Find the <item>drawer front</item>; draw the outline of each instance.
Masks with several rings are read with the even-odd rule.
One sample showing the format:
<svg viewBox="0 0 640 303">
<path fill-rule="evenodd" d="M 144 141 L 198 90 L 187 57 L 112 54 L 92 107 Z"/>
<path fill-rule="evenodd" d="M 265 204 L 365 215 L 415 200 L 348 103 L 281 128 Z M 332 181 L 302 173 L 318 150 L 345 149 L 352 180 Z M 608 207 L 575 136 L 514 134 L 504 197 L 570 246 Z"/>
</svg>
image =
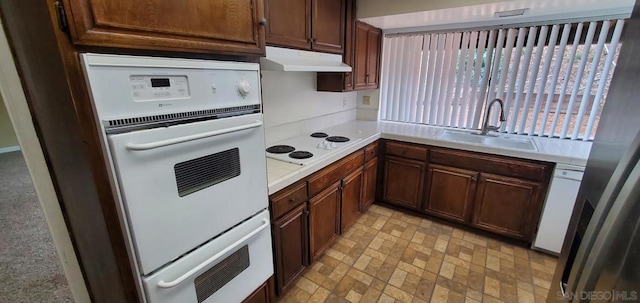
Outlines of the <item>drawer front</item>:
<svg viewBox="0 0 640 303">
<path fill-rule="evenodd" d="M 433 163 L 482 172 L 537 181 L 544 181 L 550 172 L 551 166 L 543 164 L 510 158 L 446 149 L 439 149 L 433 148 L 430 152 L 429 162 Z"/>
<path fill-rule="evenodd" d="M 345 177 L 364 163 L 364 152 L 360 150 L 354 153 L 318 172 L 313 175 L 308 180 L 309 196 L 312 197 L 316 195 L 331 185 L 344 178 Z"/>
<path fill-rule="evenodd" d="M 386 144 L 385 149 L 385 154 L 393 155 L 405 158 L 423 161 L 427 160 L 428 151 L 427 147 L 420 146 L 388 141 Z"/>
<path fill-rule="evenodd" d="M 370 160 L 375 158 L 378 154 L 378 143 L 377 141 L 375 142 L 370 144 L 366 147 L 365 148 L 365 162 L 369 162 Z"/>
<path fill-rule="evenodd" d="M 270 197 L 272 210 L 272 214 L 273 218 L 277 218 L 285 214 L 299 205 L 307 201 L 307 186 L 306 182 L 302 182 L 291 186 L 275 194 Z"/>
</svg>

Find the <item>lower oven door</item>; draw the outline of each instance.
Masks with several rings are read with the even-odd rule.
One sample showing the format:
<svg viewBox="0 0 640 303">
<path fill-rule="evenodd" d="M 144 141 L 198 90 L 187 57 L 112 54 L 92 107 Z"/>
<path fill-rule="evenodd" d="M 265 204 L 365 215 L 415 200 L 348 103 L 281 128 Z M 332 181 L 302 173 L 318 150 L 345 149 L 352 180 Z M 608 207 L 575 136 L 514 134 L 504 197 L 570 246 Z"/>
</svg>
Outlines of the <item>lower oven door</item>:
<svg viewBox="0 0 640 303">
<path fill-rule="evenodd" d="M 142 278 L 148 302 L 153 303 L 179 303 L 222 302 L 227 303 L 240 302 L 248 296 L 273 274 L 269 216 L 267 210 L 235 227 L 183 257 L 152 274 Z"/>
<path fill-rule="evenodd" d="M 108 140 L 120 192 L 142 274 L 148 274 L 268 207 L 264 134 L 261 113 L 185 124 L 163 128 L 159 128 L 109 135 Z"/>
</svg>

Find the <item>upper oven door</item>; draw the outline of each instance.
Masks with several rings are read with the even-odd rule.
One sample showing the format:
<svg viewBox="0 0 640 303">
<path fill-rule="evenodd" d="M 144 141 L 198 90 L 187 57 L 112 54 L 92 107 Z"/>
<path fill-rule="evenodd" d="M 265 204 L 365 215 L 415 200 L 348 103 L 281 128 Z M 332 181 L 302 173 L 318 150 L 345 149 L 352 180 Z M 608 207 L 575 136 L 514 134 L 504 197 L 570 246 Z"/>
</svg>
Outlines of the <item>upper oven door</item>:
<svg viewBox="0 0 640 303">
<path fill-rule="evenodd" d="M 159 128 L 107 136 L 122 198 L 142 273 L 147 274 L 193 249 L 228 229 L 268 207 L 264 135 L 261 113 L 179 125 L 166 128 Z"/>
</svg>

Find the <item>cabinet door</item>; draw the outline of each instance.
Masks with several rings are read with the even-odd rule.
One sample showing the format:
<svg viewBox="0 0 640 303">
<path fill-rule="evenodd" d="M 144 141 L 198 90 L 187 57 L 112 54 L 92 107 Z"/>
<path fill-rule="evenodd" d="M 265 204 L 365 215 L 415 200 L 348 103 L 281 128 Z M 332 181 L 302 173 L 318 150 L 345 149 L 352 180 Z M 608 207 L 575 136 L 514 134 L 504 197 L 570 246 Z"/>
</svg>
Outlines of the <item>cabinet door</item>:
<svg viewBox="0 0 640 303">
<path fill-rule="evenodd" d="M 488 174 L 480 174 L 475 200 L 475 209 L 473 217 L 473 225 L 477 227 L 497 233 L 516 238 L 531 241 L 532 239 L 531 235 L 537 222 L 530 219 L 539 217 L 541 203 L 540 194 L 540 184 L 519 179 Z"/>
<path fill-rule="evenodd" d="M 272 284 L 273 276 L 263 284 L 244 300 L 243 299 L 242 303 L 268 303 L 273 302 L 273 293 Z"/>
<path fill-rule="evenodd" d="M 474 194 L 478 172 L 461 169 L 438 165 L 429 165 L 427 179 L 429 183 L 427 200 L 424 207 L 426 212 L 460 222 L 465 223 L 469 223 L 471 218 Z"/>
<path fill-rule="evenodd" d="M 312 14 L 312 50 L 343 54 L 343 50 L 345 29 L 345 0 L 314 0 Z"/>
<path fill-rule="evenodd" d="M 341 201 L 341 232 L 343 233 L 354 224 L 360 215 L 360 205 L 362 200 L 363 178 L 363 172 L 362 168 L 360 168 L 342 180 Z"/>
<path fill-rule="evenodd" d="M 346 14 L 345 21 L 346 19 L 345 30 L 345 36 L 343 62 L 348 65 L 353 67 L 354 53 L 354 33 L 356 16 L 355 15 L 355 8 L 356 0 L 346 0 Z M 344 91 L 349 91 L 353 90 L 353 72 L 349 72 L 344 74 Z"/>
<path fill-rule="evenodd" d="M 308 242 L 308 214 L 306 203 L 294 209 L 273 223 L 273 228 L 275 255 L 275 271 L 277 283 L 277 289 L 279 294 L 291 286 L 293 282 L 309 263 Z"/>
<path fill-rule="evenodd" d="M 340 232 L 340 182 L 338 182 L 311 198 L 309 202 L 310 206 L 310 248 L 313 261 L 317 260 L 324 252 L 337 238 Z"/>
<path fill-rule="evenodd" d="M 68 0 L 70 7 L 67 11 L 73 43 L 79 45 L 177 51 L 218 52 L 224 54 L 249 54 L 264 55 L 264 31 L 259 23 L 262 18 L 263 0 L 190 1 L 154 0 L 141 1 L 119 0 Z"/>
<path fill-rule="evenodd" d="M 266 44 L 304 49 L 311 49 L 311 0 L 265 0 L 265 9 L 267 22 L 266 29 Z"/>
<path fill-rule="evenodd" d="M 367 24 L 357 21 L 356 21 L 355 25 L 354 62 L 352 74 L 354 83 L 354 89 L 361 89 L 367 87 L 367 79 L 366 77 L 368 42 L 367 43 L 369 27 Z"/>
<path fill-rule="evenodd" d="M 360 210 L 362 213 L 366 212 L 373 203 L 375 199 L 376 192 L 377 172 L 378 162 L 377 158 L 374 158 L 365 164 L 364 173 L 363 197 Z"/>
<path fill-rule="evenodd" d="M 383 199 L 387 202 L 411 209 L 420 209 L 423 198 L 423 188 L 426 164 L 423 162 L 390 156 L 386 156 L 384 163 Z"/>
<path fill-rule="evenodd" d="M 366 80 L 366 84 L 368 88 L 378 88 L 379 76 L 380 53 L 381 39 L 382 34 L 380 30 L 375 28 L 370 28 L 367 34 L 368 35 L 367 42 L 367 50 L 368 48 L 367 57 Z"/>
</svg>

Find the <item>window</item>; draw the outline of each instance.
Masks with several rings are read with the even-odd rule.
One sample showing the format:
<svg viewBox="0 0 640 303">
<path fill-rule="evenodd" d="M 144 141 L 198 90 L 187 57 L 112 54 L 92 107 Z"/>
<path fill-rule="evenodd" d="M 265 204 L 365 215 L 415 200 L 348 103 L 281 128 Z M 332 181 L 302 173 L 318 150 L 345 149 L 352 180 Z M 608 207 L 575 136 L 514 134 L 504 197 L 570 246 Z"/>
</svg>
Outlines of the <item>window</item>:
<svg viewBox="0 0 640 303">
<path fill-rule="evenodd" d="M 483 122 L 486 102 L 498 97 L 504 101 L 507 121 L 501 125 L 499 132 L 588 140 L 594 136 L 621 45 L 619 41 L 625 20 L 608 20 L 601 21 L 481 30 L 403 35 L 385 37 L 383 51 L 380 119 L 386 120 L 444 126 L 468 129 L 478 129 Z M 499 113 L 495 107 L 489 120 L 491 125 L 499 124 Z"/>
</svg>

